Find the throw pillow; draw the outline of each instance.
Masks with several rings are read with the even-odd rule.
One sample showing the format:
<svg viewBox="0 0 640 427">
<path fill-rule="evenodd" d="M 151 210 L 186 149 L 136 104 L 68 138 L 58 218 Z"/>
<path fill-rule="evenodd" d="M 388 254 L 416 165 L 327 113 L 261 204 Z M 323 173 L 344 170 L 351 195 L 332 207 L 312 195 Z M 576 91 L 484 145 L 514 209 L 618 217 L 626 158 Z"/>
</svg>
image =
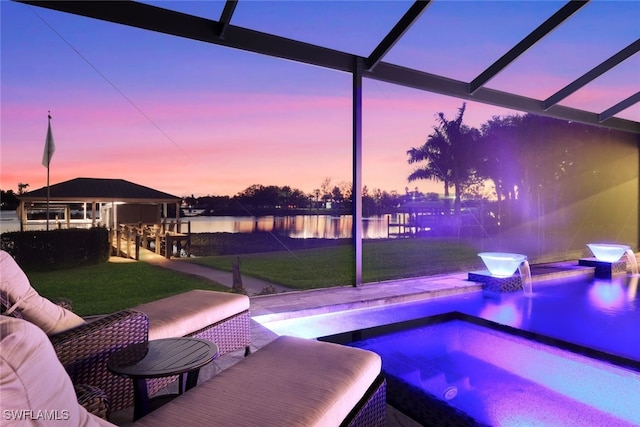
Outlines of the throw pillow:
<svg viewBox="0 0 640 427">
<path fill-rule="evenodd" d="M 0 251 L 0 291 L 6 294 L 11 306 L 4 314 L 9 314 L 15 310 L 19 312 L 24 319 L 38 326 L 48 335 L 59 333 L 86 323 L 83 319 L 72 312 L 63 308 L 40 296 L 30 283 L 28 278 L 12 257 L 6 251 Z"/>
<path fill-rule="evenodd" d="M 46 426 L 50 425 L 101 426 L 113 426 L 106 421 L 89 413 L 78 403 L 72 382 L 57 357 L 51 343 L 42 330 L 27 321 L 0 315 L 0 396 L 2 396 L 2 420 L 0 424 L 4 426 L 20 426 L 31 425 Z"/>
</svg>

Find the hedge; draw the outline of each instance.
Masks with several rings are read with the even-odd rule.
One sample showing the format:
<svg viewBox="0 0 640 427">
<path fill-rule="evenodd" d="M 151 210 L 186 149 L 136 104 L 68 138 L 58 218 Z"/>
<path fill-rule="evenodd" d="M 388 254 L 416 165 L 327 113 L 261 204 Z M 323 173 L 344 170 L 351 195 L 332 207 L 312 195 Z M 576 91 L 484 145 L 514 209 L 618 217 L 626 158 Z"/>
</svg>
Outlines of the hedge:
<svg viewBox="0 0 640 427">
<path fill-rule="evenodd" d="M 108 261 L 111 249 L 109 242 L 109 231 L 104 227 L 94 227 L 89 229 L 59 229 L 48 231 L 31 231 L 2 233 L 0 245 L 1 249 L 11 254 L 22 269 L 33 271 L 47 271 L 72 268 L 89 265 L 93 265 Z"/>
</svg>

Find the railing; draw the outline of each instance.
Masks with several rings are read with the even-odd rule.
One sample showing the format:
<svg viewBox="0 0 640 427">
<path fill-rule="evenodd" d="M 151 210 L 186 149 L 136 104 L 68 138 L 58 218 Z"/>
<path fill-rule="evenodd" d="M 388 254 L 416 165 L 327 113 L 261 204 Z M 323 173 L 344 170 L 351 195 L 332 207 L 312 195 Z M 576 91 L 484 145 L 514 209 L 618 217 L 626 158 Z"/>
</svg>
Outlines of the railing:
<svg viewBox="0 0 640 427">
<path fill-rule="evenodd" d="M 190 243 L 191 225 L 189 221 L 164 221 L 159 224 L 145 224 L 141 223 L 133 224 L 119 224 L 119 226 L 115 231 L 115 236 L 111 236 L 116 256 L 131 258 L 138 260 L 140 255 L 140 247 L 147 249 L 153 249 L 155 253 L 164 255 L 167 259 L 173 255 L 174 244 L 176 247 L 176 251 L 180 257 L 183 251 L 185 256 L 189 256 Z M 186 223 L 187 229 L 186 233 L 182 233 L 183 225 Z"/>
</svg>

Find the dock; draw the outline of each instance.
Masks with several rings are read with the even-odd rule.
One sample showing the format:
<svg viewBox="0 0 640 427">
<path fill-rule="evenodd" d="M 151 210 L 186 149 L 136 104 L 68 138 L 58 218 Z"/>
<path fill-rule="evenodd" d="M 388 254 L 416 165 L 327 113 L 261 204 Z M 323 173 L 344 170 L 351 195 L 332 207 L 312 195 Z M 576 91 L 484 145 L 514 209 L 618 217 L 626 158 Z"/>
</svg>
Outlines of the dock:
<svg viewBox="0 0 640 427">
<path fill-rule="evenodd" d="M 191 235 L 191 225 L 189 221 L 164 221 L 159 224 L 145 224 L 141 223 L 133 224 L 119 224 L 119 226 L 111 235 L 112 254 L 115 256 L 139 260 L 140 258 L 140 248 L 148 249 L 168 259 L 175 255 L 188 257 L 190 255 Z"/>
</svg>

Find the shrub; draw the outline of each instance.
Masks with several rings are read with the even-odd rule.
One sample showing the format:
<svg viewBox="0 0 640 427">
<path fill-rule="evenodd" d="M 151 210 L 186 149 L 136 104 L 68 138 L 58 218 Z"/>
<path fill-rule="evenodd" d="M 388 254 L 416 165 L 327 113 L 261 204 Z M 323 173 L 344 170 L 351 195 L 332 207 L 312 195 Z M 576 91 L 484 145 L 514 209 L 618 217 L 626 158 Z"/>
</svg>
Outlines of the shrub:
<svg viewBox="0 0 640 427">
<path fill-rule="evenodd" d="M 103 227 L 94 227 L 89 229 L 68 229 L 45 231 L 31 231 L 2 233 L 0 245 L 1 249 L 11 254 L 19 265 L 25 270 L 36 271 L 45 271 L 72 268 L 106 262 L 110 256 L 109 231 Z"/>
</svg>

